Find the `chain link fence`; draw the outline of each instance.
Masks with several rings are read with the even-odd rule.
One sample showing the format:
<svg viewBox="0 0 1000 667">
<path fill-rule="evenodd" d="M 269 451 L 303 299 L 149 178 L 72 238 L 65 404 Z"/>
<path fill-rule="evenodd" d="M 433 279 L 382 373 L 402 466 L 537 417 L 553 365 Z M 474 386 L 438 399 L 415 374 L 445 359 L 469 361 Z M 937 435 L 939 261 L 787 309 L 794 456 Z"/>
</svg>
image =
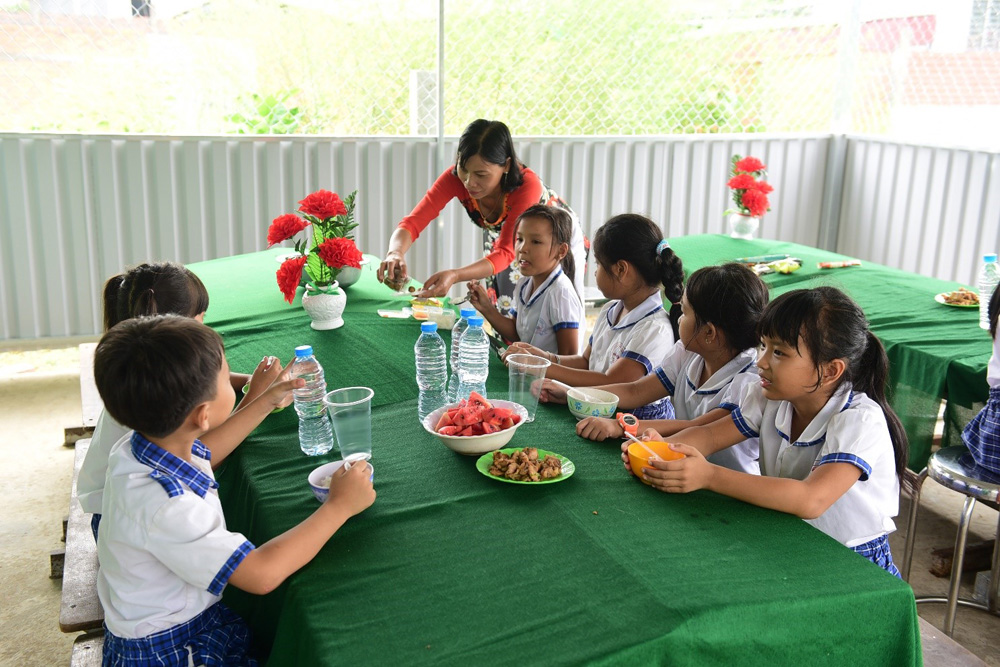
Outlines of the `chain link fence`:
<svg viewBox="0 0 1000 667">
<path fill-rule="evenodd" d="M 636 0 L 620 3 L 592 0 L 481 0 L 475 3 L 444 2 L 444 135 L 455 135 L 476 117 L 503 118 L 517 135 L 627 135 L 768 132 L 859 132 L 976 145 L 1000 143 L 992 121 L 1000 109 L 1000 0 L 823 2 L 819 0 Z M 300 134 L 357 135 L 437 135 L 439 0 L 216 0 L 36 0 L 25 2 L 0 1 L 0 131 Z"/>
</svg>

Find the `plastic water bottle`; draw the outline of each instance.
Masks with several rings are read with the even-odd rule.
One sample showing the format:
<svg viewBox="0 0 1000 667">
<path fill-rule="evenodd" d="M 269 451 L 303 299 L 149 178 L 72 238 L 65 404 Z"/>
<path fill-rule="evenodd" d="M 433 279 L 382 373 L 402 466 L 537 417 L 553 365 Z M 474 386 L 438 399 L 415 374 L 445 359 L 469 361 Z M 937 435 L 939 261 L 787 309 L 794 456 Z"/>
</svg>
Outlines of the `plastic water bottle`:
<svg viewBox="0 0 1000 667">
<path fill-rule="evenodd" d="M 1000 281 L 1000 266 L 997 262 L 998 257 L 996 253 L 984 255 L 983 260 L 984 262 L 979 274 L 978 281 L 979 304 L 980 320 L 980 327 L 989 330 L 989 322 L 988 305 L 994 291 Z"/>
<path fill-rule="evenodd" d="M 424 321 L 421 325 L 421 334 L 414 347 L 416 367 L 416 380 L 419 388 L 418 407 L 419 418 L 422 420 L 429 414 L 446 403 L 446 395 L 448 378 L 446 348 L 444 341 L 437 332 L 437 323 Z"/>
<path fill-rule="evenodd" d="M 459 344 L 459 387 L 457 398 L 468 398 L 470 392 L 475 391 L 485 397 L 486 393 L 485 385 L 488 375 L 490 346 L 487 336 L 483 328 L 483 317 L 477 314 L 467 319 L 469 328 L 463 334 Z"/>
<path fill-rule="evenodd" d="M 328 411 L 323 399 L 326 393 L 326 386 L 323 368 L 315 357 L 311 346 L 304 345 L 295 348 L 295 358 L 292 364 L 290 374 L 292 378 L 303 378 L 306 383 L 304 387 L 293 389 L 294 406 L 299 418 L 299 438 L 301 450 L 308 455 L 318 455 L 328 453 L 334 446 L 334 437 Z"/>
<path fill-rule="evenodd" d="M 450 372 L 447 391 L 448 397 L 448 401 L 458 401 L 457 397 L 459 385 L 459 376 L 458 372 L 459 358 L 459 348 L 461 337 L 468 328 L 468 318 L 476 315 L 477 311 L 473 308 L 462 308 L 460 312 L 461 319 L 454 326 L 451 333 Z"/>
</svg>

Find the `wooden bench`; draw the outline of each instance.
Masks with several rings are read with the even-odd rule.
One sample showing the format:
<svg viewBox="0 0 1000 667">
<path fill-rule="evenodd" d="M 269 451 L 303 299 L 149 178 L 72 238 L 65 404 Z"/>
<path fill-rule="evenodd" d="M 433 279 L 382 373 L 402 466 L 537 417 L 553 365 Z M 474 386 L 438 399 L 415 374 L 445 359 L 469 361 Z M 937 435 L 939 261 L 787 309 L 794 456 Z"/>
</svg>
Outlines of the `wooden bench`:
<svg viewBox="0 0 1000 667">
<path fill-rule="evenodd" d="M 943 631 L 918 616 L 919 627 L 923 652 L 923 662 L 926 667 L 985 667 L 986 663 L 977 656 L 948 636 Z"/>
<path fill-rule="evenodd" d="M 94 380 L 93 363 L 97 343 L 86 343 L 79 345 L 80 361 L 80 381 L 82 416 L 82 425 L 64 428 L 64 444 L 71 447 L 78 439 L 90 437 L 93 433 L 99 416 L 103 408 L 102 402 Z"/>
<path fill-rule="evenodd" d="M 100 667 L 102 664 L 102 658 L 104 638 L 103 632 L 82 634 L 74 641 L 71 658 L 71 667 Z"/>
<path fill-rule="evenodd" d="M 61 630 L 66 633 L 95 630 L 102 627 L 104 616 L 103 609 L 99 600 L 96 587 L 98 567 L 97 550 L 90 523 L 90 516 L 83 511 L 77 496 L 77 481 L 81 465 L 91 442 L 89 438 L 76 441 L 73 481 L 71 487 L 70 509 L 66 530 L 66 541 L 62 583 L 61 608 L 59 622 Z"/>
</svg>

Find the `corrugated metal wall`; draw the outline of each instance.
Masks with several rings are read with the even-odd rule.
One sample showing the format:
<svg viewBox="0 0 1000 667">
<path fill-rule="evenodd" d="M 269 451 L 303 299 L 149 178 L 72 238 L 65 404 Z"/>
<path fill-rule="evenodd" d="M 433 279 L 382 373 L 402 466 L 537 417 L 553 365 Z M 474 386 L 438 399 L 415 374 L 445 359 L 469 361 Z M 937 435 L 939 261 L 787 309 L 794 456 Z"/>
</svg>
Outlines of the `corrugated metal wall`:
<svg viewBox="0 0 1000 667">
<path fill-rule="evenodd" d="M 263 249 L 270 219 L 295 209 L 298 199 L 317 188 L 345 193 L 360 188 L 357 240 L 363 251 L 381 255 L 395 223 L 418 201 L 438 173 L 435 140 L 408 137 L 318 138 L 83 136 L 0 134 L 0 333 L 4 340 L 94 334 L 100 331 L 100 293 L 104 280 L 128 265 L 153 258 L 190 262 Z M 729 160 L 733 153 L 756 155 L 768 165 L 774 187 L 773 210 L 763 219 L 761 236 L 814 245 L 836 245 L 841 252 L 886 264 L 969 282 L 964 265 L 967 248 L 997 246 L 1000 193 L 996 154 L 906 146 L 855 137 L 754 135 L 750 136 L 526 138 L 517 141 L 521 158 L 576 209 L 590 235 L 612 214 L 633 210 L 649 215 L 670 235 L 724 232 Z M 480 236 L 456 202 L 422 236 L 407 258 L 414 276 L 424 277 L 437 268 L 468 263 L 479 256 Z M 449 157 L 456 147 L 450 140 L 444 150 Z"/>
</svg>

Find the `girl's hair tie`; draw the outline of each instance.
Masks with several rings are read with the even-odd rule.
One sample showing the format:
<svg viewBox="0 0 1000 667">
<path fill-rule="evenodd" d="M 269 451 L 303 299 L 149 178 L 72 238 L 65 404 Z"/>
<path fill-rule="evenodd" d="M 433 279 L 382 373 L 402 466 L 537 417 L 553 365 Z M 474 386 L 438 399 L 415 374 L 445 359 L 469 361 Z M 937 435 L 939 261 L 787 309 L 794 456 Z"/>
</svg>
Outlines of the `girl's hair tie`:
<svg viewBox="0 0 1000 667">
<path fill-rule="evenodd" d="M 665 249 L 670 248 L 669 242 L 665 238 L 657 244 L 656 251 L 658 257 Z"/>
</svg>

